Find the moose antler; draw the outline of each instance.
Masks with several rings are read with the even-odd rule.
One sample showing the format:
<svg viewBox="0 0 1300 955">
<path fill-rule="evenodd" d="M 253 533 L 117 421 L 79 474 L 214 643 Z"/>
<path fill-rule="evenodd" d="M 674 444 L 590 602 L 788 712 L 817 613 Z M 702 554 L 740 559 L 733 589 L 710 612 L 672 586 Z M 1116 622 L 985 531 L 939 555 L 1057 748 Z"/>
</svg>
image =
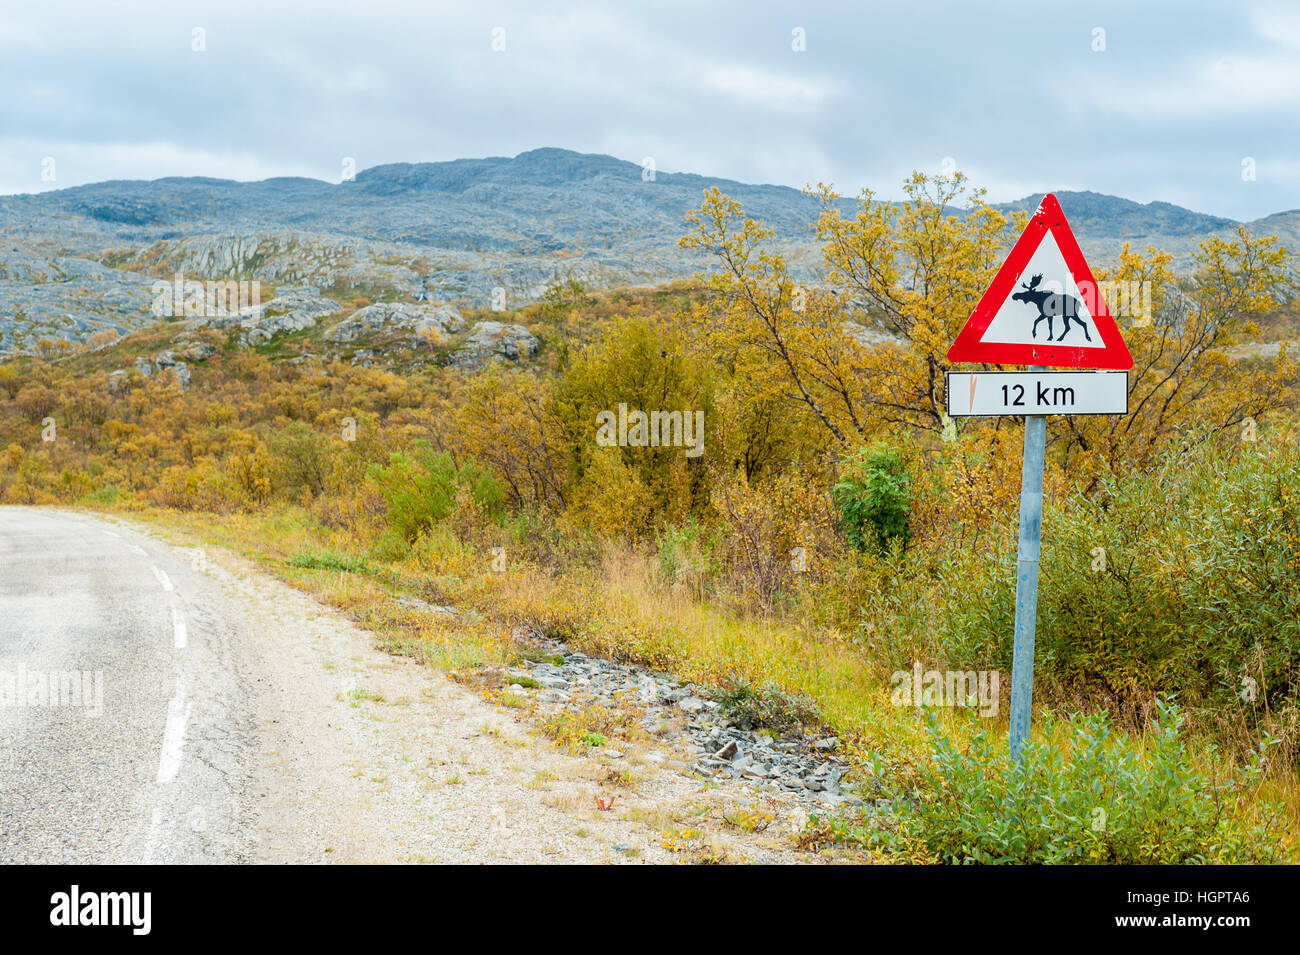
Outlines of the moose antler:
<svg viewBox="0 0 1300 955">
<path fill-rule="evenodd" d="M 1033 276 L 1028 284 L 1022 283 L 1022 287 L 1030 291 L 1034 290 L 1041 281 L 1043 277 L 1041 273 Z"/>
</svg>

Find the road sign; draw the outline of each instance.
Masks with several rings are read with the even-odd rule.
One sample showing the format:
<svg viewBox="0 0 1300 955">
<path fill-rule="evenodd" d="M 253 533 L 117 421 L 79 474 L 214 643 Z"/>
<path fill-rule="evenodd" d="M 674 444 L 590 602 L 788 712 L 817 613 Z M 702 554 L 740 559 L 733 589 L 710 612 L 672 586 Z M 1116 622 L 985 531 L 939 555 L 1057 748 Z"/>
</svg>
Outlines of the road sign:
<svg viewBox="0 0 1300 955">
<path fill-rule="evenodd" d="M 947 412 L 950 417 L 1065 414 L 1080 415 L 1126 414 L 1128 410 L 1128 372 L 1047 372 L 948 372 L 947 377 Z"/>
<path fill-rule="evenodd" d="M 1054 194 L 1046 195 L 948 352 L 949 361 L 960 362 L 1129 370 L 1134 362 Z"/>
<path fill-rule="evenodd" d="M 948 359 L 954 362 L 1031 365 L 1027 372 L 948 373 L 947 380 L 948 416 L 1025 414 L 1024 448 L 1019 524 L 1009 740 L 1011 754 L 1018 759 L 1029 736 L 1032 708 L 1033 668 L 1047 414 L 1127 414 L 1127 374 L 1050 372 L 1046 366 L 1128 370 L 1134 362 L 1054 195 L 1047 194 L 949 350 Z"/>
</svg>

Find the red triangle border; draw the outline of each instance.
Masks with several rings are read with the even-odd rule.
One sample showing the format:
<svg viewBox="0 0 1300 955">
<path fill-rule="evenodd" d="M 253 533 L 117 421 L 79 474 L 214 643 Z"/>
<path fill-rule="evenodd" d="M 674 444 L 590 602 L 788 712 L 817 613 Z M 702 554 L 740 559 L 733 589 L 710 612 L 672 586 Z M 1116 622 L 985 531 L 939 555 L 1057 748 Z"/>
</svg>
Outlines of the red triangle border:
<svg viewBox="0 0 1300 955">
<path fill-rule="evenodd" d="M 1016 364 L 1038 366 L 1126 370 L 1133 367 L 1133 360 L 1055 195 L 1047 193 L 947 353 L 948 360 L 955 363 Z M 1089 348 L 1071 345 L 982 342 L 981 337 L 1022 276 L 1030 259 L 1050 230 L 1076 283 L 1097 290 L 1092 309 L 1093 325 L 1105 347 Z"/>
</svg>

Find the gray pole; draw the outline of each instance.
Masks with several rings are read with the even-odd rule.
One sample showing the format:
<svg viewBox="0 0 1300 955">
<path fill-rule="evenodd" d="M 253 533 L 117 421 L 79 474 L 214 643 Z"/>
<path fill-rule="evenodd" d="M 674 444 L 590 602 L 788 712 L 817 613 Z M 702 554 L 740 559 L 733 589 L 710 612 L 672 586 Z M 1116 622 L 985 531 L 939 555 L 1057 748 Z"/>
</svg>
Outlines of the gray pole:
<svg viewBox="0 0 1300 955">
<path fill-rule="evenodd" d="M 1032 706 L 1032 688 L 1039 557 L 1040 553 L 1045 449 L 1046 417 L 1041 415 L 1025 416 L 1024 445 L 1019 527 L 1009 743 L 1012 756 L 1018 760 L 1023 746 L 1029 738 Z"/>
</svg>

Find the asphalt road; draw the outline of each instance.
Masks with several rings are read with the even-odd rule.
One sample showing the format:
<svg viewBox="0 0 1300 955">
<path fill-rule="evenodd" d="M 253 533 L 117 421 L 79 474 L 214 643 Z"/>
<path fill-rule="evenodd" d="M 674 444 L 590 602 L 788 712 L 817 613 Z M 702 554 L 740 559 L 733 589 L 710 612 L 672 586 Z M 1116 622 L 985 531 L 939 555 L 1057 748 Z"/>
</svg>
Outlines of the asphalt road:
<svg viewBox="0 0 1300 955">
<path fill-rule="evenodd" d="M 671 859 L 659 832 L 641 818 L 595 808 L 602 768 L 535 737 L 514 714 L 409 657 L 391 655 L 344 615 L 223 549 L 206 553 L 178 530 L 44 508 L 0 507 L 0 863 L 250 863 L 573 862 L 633 864 Z M 621 791 L 621 801 L 653 817 L 661 805 L 696 804 L 699 784 L 681 773 L 642 769 L 641 792 Z M 638 846 L 635 857 L 617 847 Z"/>
<path fill-rule="evenodd" d="M 0 863 L 233 862 L 247 857 L 247 812 L 240 794 L 247 788 L 252 716 L 239 661 L 232 658 L 231 640 L 243 624 L 211 580 L 174 551 L 128 529 L 73 513 L 0 507 Z"/>
</svg>

